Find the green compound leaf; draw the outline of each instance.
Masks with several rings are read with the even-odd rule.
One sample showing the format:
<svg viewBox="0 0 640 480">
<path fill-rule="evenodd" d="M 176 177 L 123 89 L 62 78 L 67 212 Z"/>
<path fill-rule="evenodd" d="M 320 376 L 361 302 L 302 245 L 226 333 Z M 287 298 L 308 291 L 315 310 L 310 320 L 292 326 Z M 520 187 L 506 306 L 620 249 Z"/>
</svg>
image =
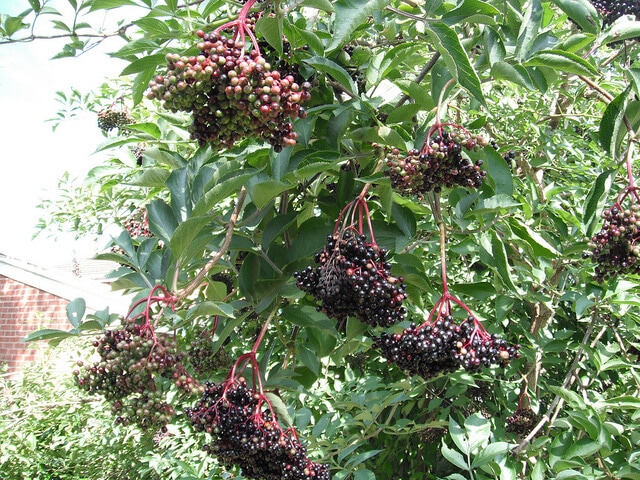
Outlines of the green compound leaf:
<svg viewBox="0 0 640 480">
<path fill-rule="evenodd" d="M 599 136 L 600 142 L 605 151 L 609 153 L 613 159 L 617 158 L 619 141 L 618 140 L 620 130 L 624 122 L 624 117 L 626 108 L 631 90 L 631 86 L 628 87 L 609 103 L 603 115 L 600 123 Z"/>
<path fill-rule="evenodd" d="M 436 45 L 438 50 L 443 57 L 448 69 L 459 84 L 464 88 L 477 100 L 486 108 L 486 101 L 481 86 L 479 78 L 460 42 L 458 35 L 452 28 L 441 22 L 431 22 L 426 24 L 427 32 Z"/>
<path fill-rule="evenodd" d="M 331 42 L 327 48 L 327 51 L 334 51 L 345 45 L 351 38 L 353 33 L 364 23 L 367 18 L 375 12 L 384 8 L 391 3 L 390 0 L 337 0 L 333 5 L 335 12 L 335 22 L 333 36 Z"/>
</svg>

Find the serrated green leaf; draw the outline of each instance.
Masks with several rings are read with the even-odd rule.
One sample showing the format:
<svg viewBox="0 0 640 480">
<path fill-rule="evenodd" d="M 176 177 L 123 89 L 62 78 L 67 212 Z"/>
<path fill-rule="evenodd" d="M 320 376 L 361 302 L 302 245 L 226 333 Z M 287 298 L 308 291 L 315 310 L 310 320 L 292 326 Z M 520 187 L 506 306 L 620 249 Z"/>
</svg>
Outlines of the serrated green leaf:
<svg viewBox="0 0 640 480">
<path fill-rule="evenodd" d="M 480 450 L 475 456 L 472 462 L 471 468 L 479 468 L 496 459 L 506 454 L 509 450 L 511 446 L 508 442 L 496 442 L 488 445 Z"/>
<path fill-rule="evenodd" d="M 440 450 L 445 459 L 457 467 L 463 470 L 467 471 L 469 468 L 462 454 L 457 451 L 450 448 L 443 442 Z"/>
<path fill-rule="evenodd" d="M 197 305 L 189 310 L 187 314 L 187 319 L 203 316 L 208 316 L 212 315 L 217 316 L 221 316 L 229 318 L 235 318 L 233 307 L 228 304 L 210 301 L 209 299 L 201 302 Z"/>
<path fill-rule="evenodd" d="M 631 91 L 631 86 L 629 86 L 611 101 L 607 106 L 600 122 L 599 135 L 600 143 L 605 150 L 612 158 L 616 159 L 618 155 L 618 139 L 620 130 L 623 126 L 626 107 L 629 99 L 629 95 Z"/>
<path fill-rule="evenodd" d="M 234 167 L 219 167 L 220 174 L 214 175 L 214 180 L 210 183 L 208 188 L 193 208 L 192 215 L 196 216 L 205 214 L 216 204 L 229 196 L 237 190 L 258 173 L 257 169 L 248 169 L 230 170 Z M 236 162 L 227 162 L 231 164 Z"/>
<path fill-rule="evenodd" d="M 562 71 L 579 75 L 588 76 L 595 76 L 599 75 L 598 69 L 586 60 L 572 53 L 560 50 L 549 49 L 539 51 L 529 58 L 523 65 L 528 66 L 545 67 L 557 71 Z"/>
<path fill-rule="evenodd" d="M 572 20 L 585 32 L 593 34 L 598 34 L 600 30 L 600 21 L 598 13 L 593 4 L 588 0 L 552 0 L 558 7 L 566 13 L 568 17 Z"/>
<path fill-rule="evenodd" d="M 538 38 L 541 29 L 543 14 L 543 8 L 540 0 L 532 0 L 527 3 L 527 7 L 524 13 L 520 26 L 515 54 L 517 60 L 522 61 L 528 57 L 530 51 Z"/>
<path fill-rule="evenodd" d="M 513 232 L 520 238 L 529 244 L 536 256 L 547 258 L 556 258 L 559 254 L 558 250 L 548 242 L 538 233 L 531 229 L 528 225 L 521 223 L 515 218 L 511 218 L 509 223 Z"/>
<path fill-rule="evenodd" d="M 443 22 L 449 25 L 454 25 L 461 22 L 474 23 L 495 23 L 494 16 L 498 15 L 501 12 L 493 6 L 485 2 L 478 0 L 464 0 L 453 9 L 448 11 L 441 17 Z"/>
<path fill-rule="evenodd" d="M 212 222 L 212 217 L 207 215 L 205 216 L 197 216 L 191 217 L 178 225 L 175 229 L 172 235 L 170 244 L 172 254 L 175 259 L 181 259 L 185 251 L 194 240 L 201 232 L 206 225 Z"/>
<path fill-rule="evenodd" d="M 149 225 L 150 230 L 169 246 L 173 233 L 179 224 L 175 217 L 172 209 L 161 199 L 156 199 L 147 206 Z"/>
<path fill-rule="evenodd" d="M 155 123 L 147 122 L 142 123 L 138 123 L 127 125 L 127 129 L 138 131 L 149 134 L 151 136 L 156 139 L 158 139 L 161 137 L 162 133 L 159 127 Z"/>
<path fill-rule="evenodd" d="M 535 87 L 526 68 L 520 65 L 512 65 L 508 63 L 500 61 L 493 64 L 491 68 L 491 73 L 494 78 L 498 80 L 502 80 L 511 82 L 531 90 L 535 90 Z"/>
<path fill-rule="evenodd" d="M 640 21 L 627 19 L 627 17 L 622 17 L 602 31 L 601 35 L 598 39 L 598 43 L 605 45 L 614 42 L 619 42 L 624 40 L 636 38 L 640 37 Z"/>
<path fill-rule="evenodd" d="M 62 339 L 77 335 L 77 334 L 67 331 L 55 329 L 44 329 L 34 332 L 30 332 L 25 338 L 24 336 L 23 342 L 27 342 L 36 341 Z"/>
<path fill-rule="evenodd" d="M 586 234 L 590 237 L 594 230 L 596 225 L 599 221 L 599 213 L 606 200 L 605 193 L 609 192 L 616 172 L 609 170 L 600 174 L 596 179 L 588 193 L 584 202 L 583 223 L 586 228 Z"/>
<path fill-rule="evenodd" d="M 494 230 L 491 234 L 491 243 L 492 251 L 495 262 L 497 272 L 506 287 L 512 291 L 517 293 L 517 288 L 512 280 L 511 268 L 508 262 L 508 259 L 504 245 L 501 239 Z"/>
<path fill-rule="evenodd" d="M 363 23 L 367 18 L 375 12 L 384 8 L 390 4 L 391 0 L 338 0 L 333 3 L 335 14 L 335 20 L 332 39 L 326 50 L 330 52 L 341 48 L 350 41 L 352 35 Z"/>
<path fill-rule="evenodd" d="M 149 168 L 144 170 L 133 178 L 130 182 L 131 185 L 136 186 L 155 188 L 159 188 L 164 187 L 165 183 L 171 172 L 169 170 L 162 168 Z"/>
<path fill-rule="evenodd" d="M 334 8 L 332 4 L 329 0 L 303 0 L 302 5 L 324 11 L 330 13 L 334 11 Z"/>
<path fill-rule="evenodd" d="M 562 387 L 554 386 L 548 386 L 551 392 L 557 395 L 565 401 L 566 401 L 568 405 L 575 409 L 580 410 L 587 409 L 583 399 L 576 393 L 572 391 Z"/>
<path fill-rule="evenodd" d="M 335 80 L 352 93 L 357 95 L 358 91 L 354 81 L 344 68 L 331 60 L 321 56 L 315 56 L 304 60 L 304 62 L 312 66 L 318 70 L 331 76 Z"/>
<path fill-rule="evenodd" d="M 95 0 L 91 2 L 91 6 L 90 11 L 112 9 L 128 5 L 133 6 L 137 6 L 136 2 L 132 0 Z"/>
<path fill-rule="evenodd" d="M 272 392 L 265 392 L 265 395 L 274 411 L 274 413 L 280 421 L 281 421 L 288 427 L 293 426 L 293 421 L 291 417 L 285 404 L 279 396 Z"/>
<path fill-rule="evenodd" d="M 633 86 L 634 92 L 637 98 L 640 98 L 640 68 L 632 67 L 625 69 L 625 74 Z"/>
<path fill-rule="evenodd" d="M 128 66 L 124 68 L 120 75 L 128 75 L 141 72 L 146 71 L 153 69 L 154 71 L 160 66 L 166 64 L 165 54 L 155 54 L 153 55 L 144 56 L 138 59 L 131 62 Z"/>
<path fill-rule="evenodd" d="M 86 301 L 82 298 L 76 298 L 68 303 L 66 307 L 66 314 L 69 321 L 74 328 L 78 328 L 86 311 Z"/>
<path fill-rule="evenodd" d="M 448 69 L 459 85 L 466 89 L 476 100 L 486 107 L 486 103 L 479 78 L 460 42 L 458 35 L 452 28 L 441 22 L 429 22 L 426 26 L 426 30 L 430 37 L 436 45 L 446 64 Z"/>
<path fill-rule="evenodd" d="M 270 16 L 262 16 L 256 23 L 255 29 L 257 33 L 261 34 L 264 39 L 274 48 L 281 58 L 283 55 L 283 20 L 281 16 L 274 17 Z"/>
</svg>

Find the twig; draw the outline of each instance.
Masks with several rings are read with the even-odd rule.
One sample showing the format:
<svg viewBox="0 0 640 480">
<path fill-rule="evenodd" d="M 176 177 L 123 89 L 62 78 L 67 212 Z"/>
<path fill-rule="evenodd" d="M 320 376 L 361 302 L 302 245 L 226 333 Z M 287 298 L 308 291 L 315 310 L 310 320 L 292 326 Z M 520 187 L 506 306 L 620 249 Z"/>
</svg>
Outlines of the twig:
<svg viewBox="0 0 640 480">
<path fill-rule="evenodd" d="M 430 60 L 416 77 L 414 81 L 418 84 L 421 83 L 431 69 L 434 67 L 441 55 L 439 51 L 436 51 Z M 410 96 L 406 94 L 403 94 L 394 108 L 398 108 L 408 101 L 410 98 Z"/>
<path fill-rule="evenodd" d="M 547 423 L 553 424 L 562 407 L 564 400 L 557 394 L 553 401 L 539 422 L 522 442 L 511 450 L 511 454 L 518 455 L 527 446 L 540 430 Z M 579 361 L 581 360 L 584 348 L 592 334 L 595 323 L 598 318 L 597 312 L 595 308 L 592 314 L 591 321 L 589 325 L 570 368 L 564 380 L 561 388 L 566 389 L 572 380 L 576 372 Z"/>
<path fill-rule="evenodd" d="M 236 223 L 245 200 L 247 193 L 247 189 L 243 186 L 239 193 L 236 201 L 236 205 L 227 225 L 227 230 L 224 241 L 217 252 L 213 253 L 210 259 L 189 284 L 177 293 L 177 298 L 184 298 L 191 294 L 202 282 L 208 273 L 217 263 L 222 257 L 226 251 L 231 241 Z"/>
</svg>

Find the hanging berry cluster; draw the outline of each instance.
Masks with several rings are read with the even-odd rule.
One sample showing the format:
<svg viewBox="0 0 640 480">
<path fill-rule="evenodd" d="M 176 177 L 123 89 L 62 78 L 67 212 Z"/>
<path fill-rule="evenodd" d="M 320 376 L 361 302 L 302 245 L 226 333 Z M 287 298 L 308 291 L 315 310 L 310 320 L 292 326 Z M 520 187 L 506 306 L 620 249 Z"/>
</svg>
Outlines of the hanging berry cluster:
<svg viewBox="0 0 640 480">
<path fill-rule="evenodd" d="M 211 329 L 206 329 L 201 331 L 196 334 L 194 339 L 190 344 L 187 352 L 188 360 L 197 378 L 206 378 L 215 373 L 215 372 L 224 371 L 232 366 L 233 361 L 224 347 L 221 345 L 218 349 L 214 349 L 214 341 L 212 331 L 215 331 L 216 325 Z M 217 325 L 217 316 L 215 322 Z"/>
<path fill-rule="evenodd" d="M 126 108 L 122 104 L 122 99 L 118 99 L 108 107 L 98 111 L 97 118 L 98 127 L 105 133 L 107 133 L 114 129 L 118 129 L 120 134 L 127 133 L 126 126 L 135 122 L 135 121 Z M 120 101 L 120 106 L 116 107 L 116 102 Z"/>
<path fill-rule="evenodd" d="M 391 334 L 383 332 L 379 337 L 375 337 L 373 345 L 389 363 L 393 363 L 410 375 L 418 375 L 426 379 L 462 368 L 471 373 L 479 372 L 482 368 L 494 365 L 505 366 L 514 358 L 519 358 L 519 345 L 510 345 L 496 335 L 489 334 L 465 304 L 445 291 L 432 310 L 427 321 L 419 325 L 413 323 L 400 334 Z M 452 302 L 458 305 L 468 314 L 460 324 L 455 321 L 452 310 Z"/>
<path fill-rule="evenodd" d="M 156 334 L 150 320 L 150 304 L 161 301 L 171 307 L 174 300 L 163 287 L 158 286 L 152 290 L 148 298 L 142 300 L 132 307 L 131 312 L 142 302 L 146 303 L 144 312 L 132 317 L 128 316 L 122 329 L 104 331 L 103 335 L 95 340 L 93 344 L 101 360 L 90 364 L 79 361 L 78 366 L 83 368 L 73 372 L 78 386 L 92 394 L 102 394 L 110 404 L 117 423 L 136 424 L 146 430 L 156 430 L 165 426 L 175 414 L 174 409 L 168 403 L 161 378 L 171 379 L 179 390 L 187 394 L 198 393 L 202 389 L 186 371 L 182 363 L 182 356 L 174 338 Z M 165 295 L 156 295 L 156 290 L 162 290 Z"/>
<path fill-rule="evenodd" d="M 612 23 L 616 20 L 624 15 L 634 15 L 636 18 L 640 17 L 640 0 L 592 0 L 592 4 L 600 13 L 603 17 L 605 26 Z"/>
<path fill-rule="evenodd" d="M 401 194 L 413 195 L 421 197 L 428 192 L 440 192 L 442 188 L 450 188 L 457 185 L 462 187 L 479 188 L 486 174 L 481 168 L 483 164 L 482 160 L 478 160 L 474 163 L 467 156 L 463 154 L 464 150 L 471 151 L 485 146 L 489 143 L 484 137 L 470 133 L 459 125 L 447 123 L 436 123 L 429 131 L 422 148 L 409 151 L 407 156 L 403 156 L 398 149 L 394 149 L 386 157 L 387 174 L 391 180 L 392 187 Z"/>
<path fill-rule="evenodd" d="M 147 211 L 145 207 L 137 207 L 126 220 L 124 224 L 124 228 L 132 239 L 142 238 L 140 237 L 149 238 L 155 235 L 149 230 L 149 225 Z"/>
<path fill-rule="evenodd" d="M 333 235 L 328 236 L 326 246 L 314 256 L 317 267 L 308 266 L 303 270 L 293 273 L 299 288 L 313 296 L 319 304 L 317 308 L 331 318 L 343 321 L 350 315 L 372 326 L 390 326 L 404 319 L 407 310 L 401 305 L 406 296 L 402 277 L 391 276 L 391 265 L 386 258 L 387 252 L 376 244 L 371 225 L 367 203 L 360 195 L 356 200 L 345 207 L 337 220 Z M 370 243 L 364 233 L 364 218 L 369 228 Z"/>
<path fill-rule="evenodd" d="M 624 188 L 613 205 L 603 211 L 602 215 L 604 222 L 600 231 L 592 237 L 588 245 L 590 250 L 583 255 L 587 258 L 591 257 L 595 265 L 595 278 L 599 283 L 625 274 L 635 274 L 640 273 L 640 245 L 636 245 L 640 237 L 640 197 L 637 187 L 630 185 Z"/>
<path fill-rule="evenodd" d="M 209 144 L 215 148 L 229 148 L 242 139 L 251 137 L 267 141 L 278 151 L 287 146 L 296 145 L 297 136 L 290 120 L 307 115 L 300 104 L 310 99 L 310 85 L 307 81 L 299 84 L 293 75 L 273 69 L 270 63 L 262 56 L 253 32 L 253 20 L 249 16 L 250 9 L 257 2 L 253 0 L 246 3 L 240 11 L 237 19 L 224 25 L 209 33 L 199 30 L 196 35 L 201 39 L 197 44 L 198 55 L 189 57 L 172 54 L 167 55 L 167 74 L 157 76 L 149 85 L 148 98 L 161 100 L 165 108 L 175 112 L 180 111 L 191 112 L 193 119 L 190 129 L 191 137 L 201 145 Z M 253 48 L 249 53 L 245 52 L 245 35 L 251 36 Z M 224 36 L 222 32 L 230 28 L 234 32 L 231 38 Z"/>
<path fill-rule="evenodd" d="M 241 468 L 243 477 L 250 479 L 279 480 L 329 480 L 330 476 L 328 465 L 316 463 L 307 458 L 305 446 L 299 441 L 296 430 L 292 427 L 283 429 L 268 397 L 263 391 L 254 347 L 252 351 L 239 357 L 224 382 L 218 383 L 206 383 L 204 394 L 195 407 L 186 410 L 186 415 L 196 430 L 210 434 L 213 440 L 205 446 L 205 451 L 218 459 L 221 464 L 228 468 L 233 467 Z M 251 388 L 241 373 L 249 362 L 252 366 L 254 383 Z"/>
</svg>

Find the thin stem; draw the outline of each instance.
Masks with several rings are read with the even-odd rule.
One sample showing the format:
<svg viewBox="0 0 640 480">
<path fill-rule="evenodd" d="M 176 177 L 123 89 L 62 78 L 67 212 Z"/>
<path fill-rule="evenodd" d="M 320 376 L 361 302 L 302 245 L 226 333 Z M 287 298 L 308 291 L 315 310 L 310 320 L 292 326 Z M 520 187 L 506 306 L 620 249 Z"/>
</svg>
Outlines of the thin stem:
<svg viewBox="0 0 640 480">
<path fill-rule="evenodd" d="M 430 60 L 416 77 L 414 81 L 419 85 L 433 67 L 434 67 L 441 55 L 439 51 L 436 51 Z M 397 109 L 405 103 L 410 99 L 410 95 L 403 94 L 397 103 L 395 107 Z"/>
<path fill-rule="evenodd" d="M 435 124 L 440 126 L 441 122 L 441 115 L 442 105 L 444 101 L 444 96 L 448 87 L 456 81 L 452 78 L 444 85 L 439 95 L 437 107 L 436 111 Z"/>
<path fill-rule="evenodd" d="M 245 200 L 247 193 L 246 187 L 243 186 L 238 195 L 234 210 L 227 225 L 227 231 L 223 242 L 219 250 L 212 254 L 211 258 L 198 274 L 196 276 L 185 288 L 178 292 L 177 296 L 180 298 L 184 298 L 191 294 L 202 282 L 211 269 L 213 268 L 222 257 L 226 251 L 231 241 L 236 223 Z"/>
<path fill-rule="evenodd" d="M 278 305 L 276 305 L 263 325 L 253 346 L 251 352 L 255 355 L 260 344 L 261 343 L 268 328 L 278 309 Z"/>
</svg>

